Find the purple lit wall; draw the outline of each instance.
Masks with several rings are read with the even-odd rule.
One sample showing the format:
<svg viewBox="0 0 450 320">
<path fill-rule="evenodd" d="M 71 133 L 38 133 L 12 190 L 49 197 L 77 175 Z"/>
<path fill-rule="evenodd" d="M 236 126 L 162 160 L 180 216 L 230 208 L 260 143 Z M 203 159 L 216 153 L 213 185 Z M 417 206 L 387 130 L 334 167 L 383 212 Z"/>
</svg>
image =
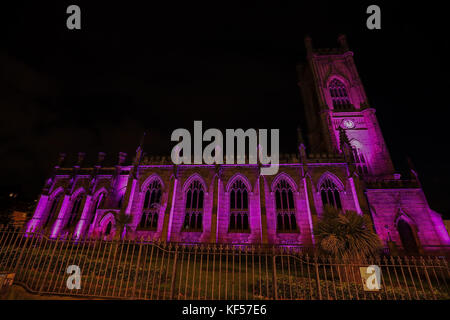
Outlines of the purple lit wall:
<svg viewBox="0 0 450 320">
<path fill-rule="evenodd" d="M 140 175 L 136 181 L 131 203 L 124 203 L 122 208 L 130 208 L 130 213 L 133 217 L 129 237 L 145 237 L 155 240 L 162 239 L 166 229 L 168 241 L 189 243 L 194 242 L 211 242 L 213 197 L 217 196 L 217 227 L 214 242 L 223 243 L 262 243 L 266 233 L 267 243 L 286 245 L 293 244 L 311 247 L 314 243 L 312 231 L 314 223 L 321 217 L 323 206 L 319 188 L 322 181 L 326 178 L 331 178 L 338 188 L 344 210 L 361 210 L 363 214 L 372 214 L 375 230 L 385 244 L 388 239 L 388 229 L 392 240 L 402 246 L 400 237 L 397 230 L 397 221 L 404 217 L 413 227 L 423 248 L 432 250 L 432 246 L 450 245 L 449 237 L 440 215 L 430 209 L 421 189 L 415 188 L 387 189 L 366 189 L 368 204 L 360 203 L 355 190 L 352 186 L 359 181 L 348 177 L 345 163 L 311 163 L 306 179 L 300 176 L 301 163 L 281 165 L 279 173 L 275 176 L 259 177 L 257 168 L 253 165 L 225 166 L 218 181 L 215 166 L 179 166 L 177 183 L 172 182 L 173 167 L 167 166 L 145 166 L 140 169 Z M 108 194 L 107 188 L 110 184 L 112 176 L 103 176 L 92 194 L 86 196 L 80 218 L 74 230 L 76 238 L 87 236 L 94 237 L 104 234 L 108 223 L 112 224 L 112 236 L 115 231 L 115 216 L 121 210 L 117 205 L 118 194 Z M 274 186 L 281 180 L 285 180 L 292 187 L 295 209 L 295 215 L 298 227 L 298 232 L 279 233 L 277 228 Z M 250 232 L 229 232 L 230 220 L 230 187 L 236 179 L 243 181 L 248 189 L 249 215 Z M 182 229 L 185 216 L 186 196 L 186 189 L 193 180 L 199 180 L 204 186 L 203 232 L 187 232 Z M 163 190 L 157 228 L 153 231 L 141 230 L 138 227 L 142 215 L 146 190 L 154 179 L 159 179 Z M 50 229 L 50 237 L 64 236 L 63 227 L 67 221 L 70 209 L 76 196 L 84 191 L 83 184 L 90 182 L 86 177 L 86 181 L 79 179 L 80 186 L 70 195 L 64 195 L 57 217 Z M 31 232 L 43 223 L 54 195 L 42 196 L 36 208 L 35 214 L 28 224 L 27 230 Z M 95 216 L 91 216 L 92 207 L 100 193 L 107 193 L 105 205 L 94 211 Z M 55 180 L 55 185 L 52 190 L 57 190 L 64 182 L 65 177 Z M 267 230 L 264 230 L 262 216 L 263 208 L 265 212 Z M 175 185 L 174 191 L 169 195 L 170 183 Z M 123 192 L 123 183 L 119 188 L 116 192 Z M 169 198 L 174 199 L 169 208 Z M 360 209 L 370 207 L 370 212 Z M 265 202 L 261 203 L 261 191 Z M 171 215 L 167 219 L 163 219 L 165 214 Z M 261 185 L 258 179 L 265 179 Z M 260 185 L 264 186 L 264 190 L 260 190 Z M 164 228 L 165 220 L 169 224 Z"/>
<path fill-rule="evenodd" d="M 371 205 L 372 215 L 377 233 L 385 244 L 388 240 L 388 232 L 391 239 L 401 247 L 402 243 L 397 226 L 399 219 L 404 219 L 415 231 L 419 240 L 420 244 L 428 250 L 438 249 L 438 246 L 450 245 L 450 240 L 441 217 L 429 208 L 422 190 L 418 189 L 397 190 L 393 189 L 389 190 L 383 189 L 369 189 L 366 194 Z"/>
</svg>

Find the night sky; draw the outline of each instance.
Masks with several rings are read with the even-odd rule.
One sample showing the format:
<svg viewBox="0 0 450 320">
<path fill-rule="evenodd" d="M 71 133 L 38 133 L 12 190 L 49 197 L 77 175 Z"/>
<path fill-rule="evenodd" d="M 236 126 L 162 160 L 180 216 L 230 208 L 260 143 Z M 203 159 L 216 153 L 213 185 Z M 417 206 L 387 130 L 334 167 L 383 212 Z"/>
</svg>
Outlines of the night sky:
<svg viewBox="0 0 450 320">
<path fill-rule="evenodd" d="M 398 1 L 394 4 L 376 1 L 362 3 L 310 1 L 295 5 L 253 2 L 244 6 L 225 1 L 197 4 L 186 1 L 178 3 L 165 1 L 166 7 L 127 1 L 114 3 L 94 1 L 14 1 L 14 5 L 2 5 L 0 56 L 0 186 L 2 190 L 18 190 L 24 196 L 36 199 L 60 152 L 68 152 L 68 164 L 73 165 L 78 151 L 87 152 L 86 165 L 94 163 L 99 151 L 107 152 L 107 163 L 116 164 L 119 151 L 128 152 L 130 162 L 143 131 L 149 129 L 144 151 L 149 154 L 169 155 L 174 143 L 170 141 L 171 131 L 181 127 L 193 131 L 193 120 L 203 120 L 203 128 L 280 128 L 281 152 L 296 153 L 296 127 L 304 122 L 301 96 L 297 85 L 296 64 L 305 60 L 304 36 L 310 34 L 315 47 L 336 47 L 338 33 L 346 34 L 371 105 L 375 108 L 385 138 L 398 171 L 405 172 L 407 155 L 412 158 L 433 209 L 450 217 L 450 168 L 446 160 L 447 141 L 449 128 L 445 115 L 448 107 L 449 38 L 445 33 L 446 16 L 442 8 Z M 382 30 L 366 29 L 366 9 L 369 4 L 379 4 L 382 14 Z M 66 25 L 66 7 L 74 3 L 81 7 L 81 30 L 67 30 Z"/>
</svg>

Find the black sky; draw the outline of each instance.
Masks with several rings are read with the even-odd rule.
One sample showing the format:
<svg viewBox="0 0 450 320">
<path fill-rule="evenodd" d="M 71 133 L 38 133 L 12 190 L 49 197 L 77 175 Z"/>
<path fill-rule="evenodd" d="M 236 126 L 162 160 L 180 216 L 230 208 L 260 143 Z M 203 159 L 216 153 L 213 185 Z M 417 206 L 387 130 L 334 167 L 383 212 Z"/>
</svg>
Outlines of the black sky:
<svg viewBox="0 0 450 320">
<path fill-rule="evenodd" d="M 29 197 L 37 196 L 60 151 L 68 152 L 70 161 L 74 161 L 78 151 L 88 152 L 87 162 L 93 162 L 98 151 L 107 152 L 110 163 L 116 163 L 118 151 L 125 151 L 132 157 L 144 128 L 151 130 L 145 148 L 148 154 L 169 154 L 173 145 L 170 141 L 170 133 L 179 126 L 191 130 L 194 120 L 203 120 L 204 128 L 280 128 L 282 152 L 296 152 L 296 126 L 303 121 L 303 113 L 295 66 L 305 58 L 303 39 L 307 33 L 312 37 L 315 47 L 335 47 L 337 34 L 346 33 L 371 104 L 375 107 L 387 143 L 399 171 L 404 170 L 406 156 L 410 156 L 418 170 L 432 208 L 450 216 L 449 190 L 450 168 L 445 160 L 448 132 L 447 104 L 449 60 L 449 42 L 445 27 L 446 19 L 443 8 L 410 2 L 382 2 L 316 1 L 302 2 L 297 5 L 254 2 L 238 5 L 223 1 L 212 1 L 208 4 L 186 2 L 153 5 L 137 2 L 59 1 L 16 2 L 2 7 L 0 55 L 0 139 L 1 189 L 18 188 Z M 378 4 L 382 11 L 382 30 L 368 30 L 365 25 L 367 4 Z M 79 4 L 82 14 L 82 29 L 74 32 L 66 28 L 66 7 L 71 4 Z"/>
</svg>

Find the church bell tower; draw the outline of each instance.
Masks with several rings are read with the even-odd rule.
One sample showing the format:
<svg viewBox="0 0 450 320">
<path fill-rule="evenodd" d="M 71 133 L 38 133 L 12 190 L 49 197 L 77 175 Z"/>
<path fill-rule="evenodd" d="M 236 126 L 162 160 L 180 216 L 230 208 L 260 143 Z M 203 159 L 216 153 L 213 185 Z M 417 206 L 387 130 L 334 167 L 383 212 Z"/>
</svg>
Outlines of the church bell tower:
<svg viewBox="0 0 450 320">
<path fill-rule="evenodd" d="M 351 146 L 354 161 L 360 173 L 367 176 L 392 177 L 394 170 L 393 165 L 376 117 L 374 108 L 370 106 L 362 83 L 355 65 L 353 57 L 353 52 L 349 50 L 345 35 L 340 35 L 338 39 L 339 47 L 330 49 L 314 49 L 310 37 L 305 37 L 305 42 L 307 57 L 307 63 L 298 66 L 299 82 L 305 110 L 307 126 L 307 138 L 311 153 L 326 153 L 343 152 L 340 139 L 346 135 Z"/>
</svg>

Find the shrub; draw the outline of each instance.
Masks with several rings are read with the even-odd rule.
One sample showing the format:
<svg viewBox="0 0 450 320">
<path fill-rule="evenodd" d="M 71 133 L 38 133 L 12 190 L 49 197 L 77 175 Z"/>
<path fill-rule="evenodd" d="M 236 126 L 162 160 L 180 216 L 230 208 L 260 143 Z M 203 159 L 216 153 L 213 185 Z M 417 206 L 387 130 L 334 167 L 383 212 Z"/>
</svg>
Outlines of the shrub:
<svg viewBox="0 0 450 320">
<path fill-rule="evenodd" d="M 353 211 L 349 211 L 343 212 L 332 207 L 326 206 L 324 212 L 323 216 L 316 225 L 314 232 L 317 241 L 319 253 L 333 256 L 339 258 L 353 259 L 376 255 L 379 251 L 381 247 L 381 242 L 378 236 L 370 226 L 370 221 L 367 216 L 359 214 Z"/>
</svg>

